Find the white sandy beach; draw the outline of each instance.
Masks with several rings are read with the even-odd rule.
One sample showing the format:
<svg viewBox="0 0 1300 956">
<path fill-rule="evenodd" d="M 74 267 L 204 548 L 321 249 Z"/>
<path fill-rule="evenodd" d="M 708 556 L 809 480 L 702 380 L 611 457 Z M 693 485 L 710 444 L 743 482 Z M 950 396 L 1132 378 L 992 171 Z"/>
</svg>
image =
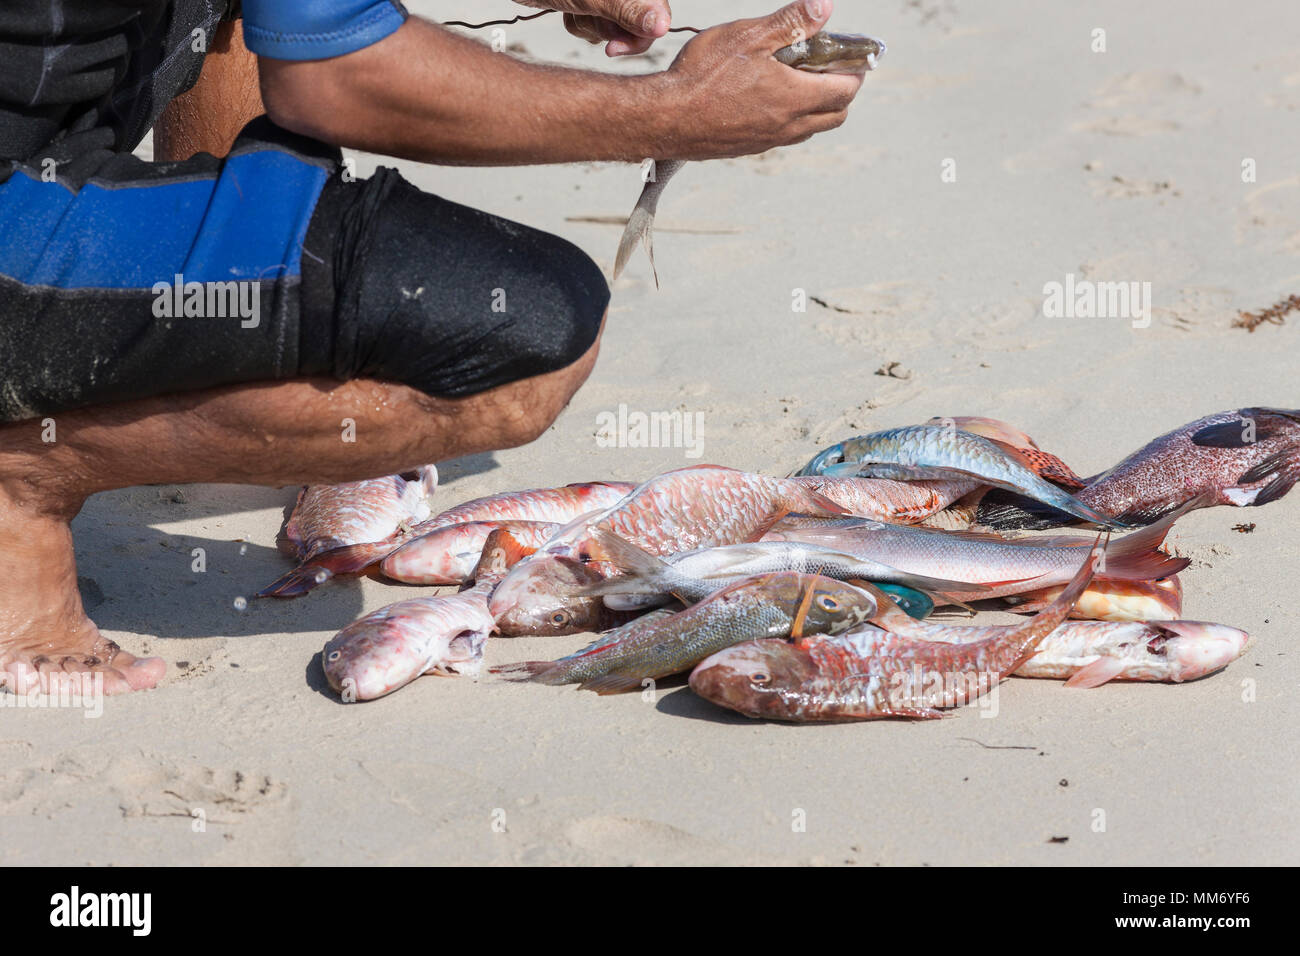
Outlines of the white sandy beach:
<svg viewBox="0 0 1300 956">
<path fill-rule="evenodd" d="M 328 637 L 363 612 L 423 592 L 372 578 L 335 581 L 302 599 L 234 605 L 288 568 L 273 542 L 295 488 L 149 486 L 94 497 L 74 524 L 86 607 L 103 630 L 130 652 L 163 656 L 169 671 L 158 690 L 109 699 L 96 720 L 77 710 L 0 709 L 0 862 L 7 864 L 1082 864 L 1276 864 L 1300 862 L 1297 812 L 1300 640 L 1294 607 L 1300 557 L 1300 492 L 1264 508 L 1199 510 L 1179 522 L 1169 542 L 1186 557 L 1184 617 L 1241 626 L 1257 643 L 1225 672 L 1188 685 L 1109 684 L 1089 691 L 1016 678 L 1002 685 L 996 718 L 969 707 L 942 721 L 793 726 L 754 722 L 712 706 L 675 681 L 651 701 L 496 681 L 425 678 L 380 701 L 344 707 L 325 684 L 318 653 Z M 436 507 L 499 491 L 605 478 L 632 480 L 702 461 L 784 476 L 829 442 L 938 415 L 987 415 L 1015 423 L 1085 476 L 1103 470 L 1160 433 L 1212 412 L 1252 405 L 1299 407 L 1300 314 L 1250 333 L 1230 326 L 1238 310 L 1262 309 L 1300 289 L 1300 9 L 1294 3 L 840 0 L 829 28 L 884 37 L 890 48 L 841 130 L 760 157 L 688 165 L 664 194 L 656 245 L 661 290 L 640 254 L 616 284 L 599 365 L 566 412 L 535 444 L 443 465 Z M 569 218 L 626 216 L 640 188 L 637 168 L 620 164 L 483 170 L 430 167 L 358 156 L 360 175 L 385 161 L 422 188 L 568 237 L 610 269 L 620 229 Z M 1075 280 L 1150 282 L 1151 320 L 1044 317 L 1043 286 Z M 702 457 L 678 448 L 598 448 L 597 416 L 620 407 L 701 415 Z M 634 73 L 664 67 L 689 35 L 671 34 L 650 58 L 610 62 L 548 18 L 506 28 L 534 59 Z M 589 636 L 489 640 L 488 664 L 559 656 Z M 702 26 L 775 8 L 776 3 L 680 1 L 675 23 Z M 527 11 L 507 2 L 411 2 L 422 16 L 480 20 Z M 206 549 L 207 573 L 190 571 L 194 547 Z M 1093 29 L 1106 30 L 1106 53 L 1091 52 Z M 820 301 L 794 312 L 798 289 Z M 896 361 L 907 378 L 874 374 Z"/>
</svg>

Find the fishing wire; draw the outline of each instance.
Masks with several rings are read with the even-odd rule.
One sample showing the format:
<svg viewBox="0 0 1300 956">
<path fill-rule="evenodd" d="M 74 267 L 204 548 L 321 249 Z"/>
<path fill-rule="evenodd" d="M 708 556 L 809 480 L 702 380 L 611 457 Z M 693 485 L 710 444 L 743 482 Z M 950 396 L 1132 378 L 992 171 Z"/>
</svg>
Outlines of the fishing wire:
<svg viewBox="0 0 1300 956">
<path fill-rule="evenodd" d="M 548 14 L 556 12 L 555 10 L 543 10 L 537 13 L 529 15 L 519 15 L 510 19 L 493 20 L 480 23 L 471 23 L 464 21 L 445 21 L 440 25 L 449 26 L 457 26 L 472 29 L 482 29 L 490 26 L 505 25 L 510 25 L 539 18 Z M 670 28 L 668 32 L 686 32 L 701 33 L 700 29 L 689 27 Z"/>
</svg>

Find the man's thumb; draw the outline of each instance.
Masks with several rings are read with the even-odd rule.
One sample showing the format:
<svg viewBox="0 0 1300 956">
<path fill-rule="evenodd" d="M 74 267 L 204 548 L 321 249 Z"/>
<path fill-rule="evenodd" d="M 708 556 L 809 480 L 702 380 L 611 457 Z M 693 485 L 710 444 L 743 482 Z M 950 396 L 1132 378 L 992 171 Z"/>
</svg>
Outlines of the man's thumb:
<svg viewBox="0 0 1300 956">
<path fill-rule="evenodd" d="M 607 0 L 601 15 L 617 24 L 632 35 L 647 38 L 657 38 L 666 34 L 670 26 L 671 14 L 667 0 Z"/>
<path fill-rule="evenodd" d="M 832 0 L 796 0 L 763 19 L 764 35 L 772 40 L 776 49 L 805 39 L 819 32 L 831 15 L 833 7 Z"/>
</svg>

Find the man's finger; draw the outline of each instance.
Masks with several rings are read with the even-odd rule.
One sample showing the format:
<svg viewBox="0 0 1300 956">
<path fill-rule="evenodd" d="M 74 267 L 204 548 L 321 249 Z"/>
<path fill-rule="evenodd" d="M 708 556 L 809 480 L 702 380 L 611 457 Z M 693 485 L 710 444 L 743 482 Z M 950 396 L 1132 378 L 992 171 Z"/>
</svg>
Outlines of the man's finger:
<svg viewBox="0 0 1300 956">
<path fill-rule="evenodd" d="M 757 35 L 765 47 L 773 51 L 807 38 L 820 31 L 831 15 L 833 7 L 832 0 L 797 0 L 768 16 L 754 21 Z"/>
<path fill-rule="evenodd" d="M 606 47 L 606 54 L 611 57 L 642 54 L 650 48 L 654 42 L 654 38 L 635 37 L 627 39 L 618 39 L 610 40 Z"/>
<path fill-rule="evenodd" d="M 671 12 L 667 0 L 605 0 L 598 15 L 610 20 L 634 36 L 653 39 L 661 37 L 667 33 L 671 19 Z"/>
</svg>

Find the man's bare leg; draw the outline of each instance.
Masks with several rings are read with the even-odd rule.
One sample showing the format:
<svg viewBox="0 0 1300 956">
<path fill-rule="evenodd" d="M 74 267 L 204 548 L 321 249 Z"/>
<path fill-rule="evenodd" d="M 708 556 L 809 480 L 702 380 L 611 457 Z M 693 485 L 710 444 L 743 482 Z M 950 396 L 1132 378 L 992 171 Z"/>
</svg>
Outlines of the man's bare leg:
<svg viewBox="0 0 1300 956">
<path fill-rule="evenodd" d="M 140 484 L 222 482 L 274 485 L 359 480 L 467 454 L 521 445 L 533 440 L 549 426 L 590 372 L 597 355 L 598 343 L 572 366 L 455 401 L 432 398 L 407 387 L 364 380 L 345 383 L 319 379 L 220 388 L 82 409 L 54 416 L 55 442 L 44 442 L 42 419 L 0 425 L 0 672 L 8 672 L 10 685 L 23 693 L 44 674 L 103 673 L 106 693 L 154 687 L 166 668 L 160 658 L 138 659 L 102 636 L 81 606 L 69 523 L 92 493 Z M 342 441 L 345 418 L 355 421 L 355 442 Z"/>
</svg>

